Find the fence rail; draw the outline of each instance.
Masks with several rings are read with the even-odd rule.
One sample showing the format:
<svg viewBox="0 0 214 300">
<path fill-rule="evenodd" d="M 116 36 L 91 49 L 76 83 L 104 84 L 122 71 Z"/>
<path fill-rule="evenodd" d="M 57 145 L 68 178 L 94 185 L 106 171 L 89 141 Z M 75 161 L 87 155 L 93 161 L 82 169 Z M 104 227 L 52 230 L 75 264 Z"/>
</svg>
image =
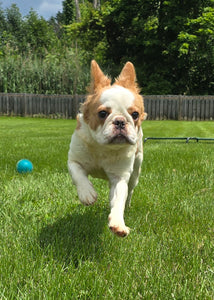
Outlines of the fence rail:
<svg viewBox="0 0 214 300">
<path fill-rule="evenodd" d="M 80 103 L 84 102 L 85 98 L 85 95 L 49 95 L 27 94 L 12 94 L 0 93 L 0 115 L 15 116 L 39 116 L 65 118 L 75 118 L 79 109 Z M 214 120 L 214 96 L 192 96 L 170 95 L 145 95 L 144 100 L 145 110 L 148 115 L 147 119 L 152 120 L 188 120 L 193 121 L 198 120 Z"/>
</svg>

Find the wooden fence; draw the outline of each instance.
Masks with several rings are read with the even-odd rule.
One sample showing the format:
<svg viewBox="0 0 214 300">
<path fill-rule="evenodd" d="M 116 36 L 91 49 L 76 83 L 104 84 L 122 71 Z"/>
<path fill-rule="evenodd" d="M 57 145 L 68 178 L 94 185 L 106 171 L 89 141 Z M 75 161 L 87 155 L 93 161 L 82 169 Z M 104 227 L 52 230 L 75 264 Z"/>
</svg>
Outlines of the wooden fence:
<svg viewBox="0 0 214 300">
<path fill-rule="evenodd" d="M 47 95 L 25 94 L 10 94 L 0 93 L 0 115 L 15 116 L 29 116 L 34 117 L 39 116 L 59 118 L 75 118 L 79 109 L 80 103 L 84 102 L 85 98 L 85 95 Z M 214 120 L 214 96 L 192 96 L 170 95 L 145 95 L 144 100 L 145 110 L 148 115 L 147 120 L 188 120 L 192 121 L 197 120 Z"/>
<path fill-rule="evenodd" d="M 214 120 L 214 96 L 194 96 L 172 95 L 166 95 L 158 96 L 160 95 L 151 96 L 149 95 L 144 97 L 145 110 L 148 114 L 148 120 L 186 120 L 193 121 Z"/>
</svg>

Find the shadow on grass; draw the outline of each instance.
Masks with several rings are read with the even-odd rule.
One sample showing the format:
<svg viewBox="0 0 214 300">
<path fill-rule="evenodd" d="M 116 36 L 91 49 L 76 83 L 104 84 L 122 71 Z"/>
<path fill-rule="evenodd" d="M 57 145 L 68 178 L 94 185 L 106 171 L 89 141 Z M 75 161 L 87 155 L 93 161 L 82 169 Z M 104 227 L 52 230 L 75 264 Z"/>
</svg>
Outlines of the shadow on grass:
<svg viewBox="0 0 214 300">
<path fill-rule="evenodd" d="M 53 258 L 66 264 L 74 264 L 75 267 L 78 267 L 79 263 L 85 260 L 91 259 L 92 260 L 100 257 L 102 250 L 101 234 L 102 234 L 105 226 L 107 226 L 107 211 L 103 208 L 97 206 L 89 207 L 83 207 L 79 205 L 77 206 L 72 213 L 43 228 L 39 236 L 40 245 L 44 250 L 48 256 L 53 256 Z"/>
</svg>

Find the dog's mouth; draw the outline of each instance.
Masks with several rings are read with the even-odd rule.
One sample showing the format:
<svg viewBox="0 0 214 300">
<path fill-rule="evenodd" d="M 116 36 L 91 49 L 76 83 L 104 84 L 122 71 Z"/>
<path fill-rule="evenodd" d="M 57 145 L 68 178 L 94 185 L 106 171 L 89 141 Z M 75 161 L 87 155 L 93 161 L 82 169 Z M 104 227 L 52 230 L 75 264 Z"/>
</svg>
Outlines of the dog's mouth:
<svg viewBox="0 0 214 300">
<path fill-rule="evenodd" d="M 113 144 L 133 144 L 132 140 L 126 135 L 122 134 L 124 133 L 120 133 L 115 135 L 110 139 L 110 143 Z"/>
</svg>

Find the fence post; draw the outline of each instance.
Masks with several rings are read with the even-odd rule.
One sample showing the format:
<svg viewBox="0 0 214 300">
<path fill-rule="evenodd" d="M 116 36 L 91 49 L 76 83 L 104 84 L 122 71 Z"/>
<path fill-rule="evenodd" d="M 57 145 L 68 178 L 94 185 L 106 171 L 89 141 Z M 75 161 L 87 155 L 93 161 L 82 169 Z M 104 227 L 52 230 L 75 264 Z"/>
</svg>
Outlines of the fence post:
<svg viewBox="0 0 214 300">
<path fill-rule="evenodd" d="M 179 95 L 178 104 L 178 119 L 179 121 L 182 120 L 182 115 L 184 117 L 182 113 L 183 101 L 183 99 L 181 95 Z"/>
</svg>

